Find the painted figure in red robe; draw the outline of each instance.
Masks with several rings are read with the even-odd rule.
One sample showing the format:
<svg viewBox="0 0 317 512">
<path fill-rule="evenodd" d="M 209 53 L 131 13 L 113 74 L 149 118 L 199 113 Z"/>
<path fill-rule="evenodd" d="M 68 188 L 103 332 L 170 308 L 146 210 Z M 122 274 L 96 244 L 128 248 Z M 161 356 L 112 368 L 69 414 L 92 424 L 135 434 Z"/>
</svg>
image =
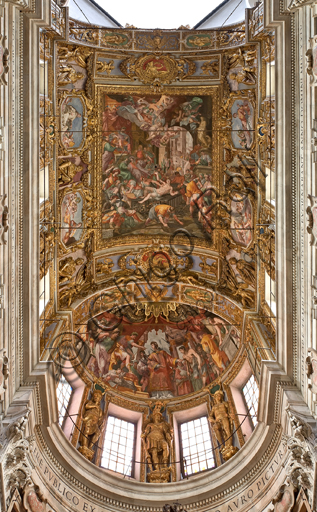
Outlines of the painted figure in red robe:
<svg viewBox="0 0 317 512">
<path fill-rule="evenodd" d="M 163 391 L 168 391 L 173 392 L 174 388 L 171 377 L 172 369 L 176 366 L 177 359 L 172 357 L 165 351 L 159 348 L 158 344 L 156 342 L 152 342 L 151 345 L 153 351 L 148 357 L 148 365 L 150 373 L 149 379 L 148 392 Z"/>
</svg>

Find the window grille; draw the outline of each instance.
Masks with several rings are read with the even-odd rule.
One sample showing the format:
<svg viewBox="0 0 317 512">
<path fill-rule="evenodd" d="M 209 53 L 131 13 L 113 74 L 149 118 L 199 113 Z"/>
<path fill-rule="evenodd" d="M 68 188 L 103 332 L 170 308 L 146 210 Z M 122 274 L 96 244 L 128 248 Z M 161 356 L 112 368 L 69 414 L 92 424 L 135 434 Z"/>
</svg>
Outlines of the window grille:
<svg viewBox="0 0 317 512">
<path fill-rule="evenodd" d="M 61 375 L 56 391 L 57 397 L 59 416 L 59 424 L 61 428 L 66 414 L 66 412 L 68 407 L 72 392 L 72 388 L 63 375 Z"/>
<path fill-rule="evenodd" d="M 243 388 L 243 392 L 251 419 L 254 427 L 257 425 L 258 402 L 259 400 L 259 388 L 253 374 Z"/>
<path fill-rule="evenodd" d="M 207 416 L 203 416 L 203 417 L 187 422 L 180 424 L 180 434 L 182 451 L 183 465 L 183 476 L 187 476 L 210 469 L 215 468 L 215 463 L 209 425 Z"/>
<path fill-rule="evenodd" d="M 101 467 L 129 476 L 133 476 L 133 467 L 132 460 L 134 456 L 135 438 L 135 424 L 120 419 L 113 416 L 108 416 L 101 460 Z"/>
</svg>

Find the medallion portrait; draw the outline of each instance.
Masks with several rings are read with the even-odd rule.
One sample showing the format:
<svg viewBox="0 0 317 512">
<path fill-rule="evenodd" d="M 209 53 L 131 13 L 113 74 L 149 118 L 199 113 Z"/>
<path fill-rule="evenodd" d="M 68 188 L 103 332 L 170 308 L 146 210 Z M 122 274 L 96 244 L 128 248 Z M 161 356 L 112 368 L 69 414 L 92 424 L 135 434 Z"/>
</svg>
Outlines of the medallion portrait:
<svg viewBox="0 0 317 512">
<path fill-rule="evenodd" d="M 242 149 L 249 150 L 252 146 L 254 138 L 254 110 L 249 100 L 237 100 L 233 103 L 232 110 L 232 139 L 234 147 L 238 149 Z"/>
<path fill-rule="evenodd" d="M 83 200 L 81 194 L 78 192 L 72 192 L 65 195 L 62 202 L 61 209 L 61 239 L 65 246 L 69 246 L 78 242 L 81 237 L 82 233 L 82 228 L 83 224 L 82 220 Z"/>
<path fill-rule="evenodd" d="M 83 142 L 83 122 L 84 106 L 81 98 L 77 97 L 68 96 L 63 102 L 61 106 L 61 141 L 64 147 L 69 150 L 79 148 Z"/>
<path fill-rule="evenodd" d="M 231 222 L 230 226 L 233 240 L 239 244 L 247 247 L 252 240 L 252 208 L 251 203 L 248 197 L 245 197 L 239 194 L 234 194 L 231 204 Z"/>
</svg>

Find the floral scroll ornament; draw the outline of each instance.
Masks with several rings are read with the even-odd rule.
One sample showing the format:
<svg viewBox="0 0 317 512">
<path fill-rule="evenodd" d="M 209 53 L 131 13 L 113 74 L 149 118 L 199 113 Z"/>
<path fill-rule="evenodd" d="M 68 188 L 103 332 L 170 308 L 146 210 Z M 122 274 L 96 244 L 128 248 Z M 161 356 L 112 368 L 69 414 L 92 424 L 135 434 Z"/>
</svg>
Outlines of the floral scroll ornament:
<svg viewBox="0 0 317 512">
<path fill-rule="evenodd" d="M 202 74 L 205 75 L 211 76 L 218 77 L 219 73 L 219 58 L 215 59 L 213 59 L 208 62 L 205 62 L 201 67 Z"/>
<path fill-rule="evenodd" d="M 6 38 L 6 36 L 0 35 L 0 84 L 5 85 L 7 85 L 7 80 L 6 82 L 5 75 L 8 73 L 9 69 L 8 63 L 9 57 L 9 51 L 8 49 L 4 47 L 4 42 Z"/>
<path fill-rule="evenodd" d="M 308 197 L 311 203 L 311 205 L 307 207 L 306 212 L 308 215 L 308 221 L 307 232 L 312 236 L 310 244 L 316 246 L 317 246 L 317 196 L 313 196 L 309 194 Z"/>
<path fill-rule="evenodd" d="M 309 355 L 306 359 L 306 364 L 307 376 L 310 381 L 309 388 L 313 393 L 317 394 L 317 352 L 313 348 L 309 348 L 308 351 Z"/>
<path fill-rule="evenodd" d="M 7 197 L 7 194 L 3 194 L 5 195 L 0 195 L 0 245 L 8 243 L 7 242 L 6 238 L 5 240 L 5 235 L 7 232 L 9 228 L 8 219 L 8 206 L 4 204 Z"/>
<path fill-rule="evenodd" d="M 195 63 L 183 58 L 177 60 L 168 55 L 161 55 L 147 54 L 136 59 L 135 57 L 129 57 L 120 64 L 120 68 L 123 73 L 130 78 L 135 80 L 137 79 L 146 84 L 151 84 L 155 90 L 160 90 L 163 84 L 169 84 L 176 80 L 181 80 L 195 73 L 196 67 Z"/>
</svg>

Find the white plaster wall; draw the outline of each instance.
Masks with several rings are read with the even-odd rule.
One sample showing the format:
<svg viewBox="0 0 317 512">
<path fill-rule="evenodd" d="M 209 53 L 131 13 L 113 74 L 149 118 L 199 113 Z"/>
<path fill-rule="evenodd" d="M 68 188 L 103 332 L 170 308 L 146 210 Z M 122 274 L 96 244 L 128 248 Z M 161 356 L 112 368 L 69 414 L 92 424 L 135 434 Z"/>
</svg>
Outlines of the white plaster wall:
<svg viewBox="0 0 317 512">
<path fill-rule="evenodd" d="M 69 8 L 69 16 L 77 20 L 87 23 L 87 19 L 91 24 L 96 25 L 100 25 L 106 27 L 116 28 L 118 25 L 115 23 L 100 10 L 88 0 L 76 0 L 76 4 L 74 0 L 69 0 L 68 6 Z"/>
<path fill-rule="evenodd" d="M 202 29 L 207 29 L 219 27 L 237 23 L 243 21 L 245 18 L 245 9 L 249 8 L 254 6 L 255 2 L 254 0 L 231 0 L 222 7 L 212 16 L 208 19 L 201 25 L 197 28 Z"/>
</svg>

